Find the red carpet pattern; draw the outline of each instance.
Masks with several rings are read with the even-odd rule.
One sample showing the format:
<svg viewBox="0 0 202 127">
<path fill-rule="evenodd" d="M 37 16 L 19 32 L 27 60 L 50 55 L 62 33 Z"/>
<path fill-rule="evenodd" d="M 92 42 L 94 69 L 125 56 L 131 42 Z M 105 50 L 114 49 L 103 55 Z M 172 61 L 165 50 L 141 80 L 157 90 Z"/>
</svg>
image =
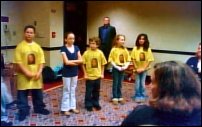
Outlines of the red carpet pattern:
<svg viewBox="0 0 202 127">
<path fill-rule="evenodd" d="M 123 105 L 120 104 L 116 106 L 111 103 L 112 92 L 112 81 L 110 80 L 105 80 L 107 79 L 101 81 L 100 100 L 100 104 L 102 108 L 100 111 L 96 111 L 94 108 L 92 112 L 88 112 L 84 107 L 85 87 L 85 82 L 84 80 L 80 80 L 79 79 L 78 84 L 76 89 L 77 107 L 81 112 L 80 114 L 73 114 L 73 113 L 69 116 L 68 117 L 63 115 L 60 111 L 61 100 L 62 96 L 62 87 L 61 87 L 44 92 L 44 101 L 46 104 L 46 108 L 52 112 L 48 115 L 35 114 L 33 111 L 31 97 L 28 98 L 30 107 L 31 105 L 30 115 L 25 120 L 20 122 L 18 119 L 18 110 L 17 110 L 15 105 L 12 106 L 11 109 L 8 109 L 8 114 L 10 121 L 12 121 L 14 126 L 117 126 L 121 124 L 123 120 L 136 106 L 137 105 L 141 105 L 136 103 L 135 103 L 132 97 L 134 96 L 134 84 L 128 83 L 123 83 L 122 90 L 123 97 L 127 104 Z M 149 99 L 150 96 L 150 90 L 147 86 L 146 88 L 146 92 L 148 96 Z M 146 104 L 147 102 L 148 104 L 148 98 L 147 100 Z"/>
</svg>

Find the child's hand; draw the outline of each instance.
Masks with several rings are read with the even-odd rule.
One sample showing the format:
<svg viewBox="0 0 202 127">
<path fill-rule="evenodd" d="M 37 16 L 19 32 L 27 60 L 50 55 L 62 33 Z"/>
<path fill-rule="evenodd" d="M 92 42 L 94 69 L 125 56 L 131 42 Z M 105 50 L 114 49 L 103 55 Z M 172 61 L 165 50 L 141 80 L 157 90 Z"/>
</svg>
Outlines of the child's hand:
<svg viewBox="0 0 202 127">
<path fill-rule="evenodd" d="M 124 71 L 125 70 L 124 67 L 121 67 L 120 71 Z"/>
<path fill-rule="evenodd" d="M 38 80 L 41 74 L 42 73 L 37 73 L 35 76 L 35 81 Z"/>
<path fill-rule="evenodd" d="M 121 71 L 121 67 L 117 66 L 116 69 L 120 71 Z"/>
<path fill-rule="evenodd" d="M 137 73 L 141 73 L 145 71 L 145 69 L 143 68 L 139 68 L 141 69 L 137 69 Z"/>
<path fill-rule="evenodd" d="M 121 68 L 123 69 L 121 70 L 126 70 L 127 68 L 127 66 L 125 66 Z"/>
<path fill-rule="evenodd" d="M 105 78 L 104 77 L 104 74 L 101 74 L 101 79 Z"/>
<path fill-rule="evenodd" d="M 86 81 L 88 78 L 88 77 L 85 73 L 84 78 Z"/>
<path fill-rule="evenodd" d="M 25 76 L 26 74 L 26 77 L 31 78 L 35 76 L 37 74 L 33 74 L 30 72 L 26 72 Z"/>
</svg>

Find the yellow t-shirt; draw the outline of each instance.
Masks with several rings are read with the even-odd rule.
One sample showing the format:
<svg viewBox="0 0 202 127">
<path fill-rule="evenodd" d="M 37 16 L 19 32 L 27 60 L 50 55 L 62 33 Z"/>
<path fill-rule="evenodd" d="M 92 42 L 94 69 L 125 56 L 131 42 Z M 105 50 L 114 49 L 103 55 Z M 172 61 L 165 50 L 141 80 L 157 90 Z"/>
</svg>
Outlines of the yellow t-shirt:
<svg viewBox="0 0 202 127">
<path fill-rule="evenodd" d="M 86 50 L 82 56 L 83 63 L 86 64 L 86 69 L 87 75 L 90 80 L 94 80 L 100 78 L 101 76 L 101 66 L 107 64 L 106 58 L 105 57 L 102 51 L 98 49 L 97 49 L 94 51 L 90 49 Z"/>
<path fill-rule="evenodd" d="M 145 64 L 149 61 L 149 62 L 154 61 L 154 59 L 153 55 L 151 51 L 151 48 L 148 48 L 148 51 L 144 51 L 143 48 L 144 47 L 140 47 L 138 50 L 136 46 L 134 46 L 132 51 L 131 54 L 131 58 L 135 60 L 136 63 L 138 68 L 140 68 L 144 67 Z M 151 68 L 150 64 L 146 69 L 147 70 Z"/>
<path fill-rule="evenodd" d="M 127 62 L 130 62 L 131 60 L 128 50 L 125 48 L 119 48 L 115 47 L 111 49 L 109 57 L 108 62 L 113 62 L 117 65 L 121 66 L 125 66 Z"/>
<path fill-rule="evenodd" d="M 21 41 L 17 46 L 14 53 L 13 63 L 20 63 L 27 69 L 34 74 L 36 74 L 39 69 L 39 64 L 44 63 L 45 63 L 44 54 L 44 53 L 41 47 L 37 43 L 33 42 L 30 44 L 25 41 Z M 36 82 L 34 79 L 34 77 L 30 79 L 26 77 L 21 71 L 17 72 L 17 88 L 18 90 L 35 89 L 41 89 L 43 84 L 42 81 L 42 74 L 40 77 Z"/>
</svg>

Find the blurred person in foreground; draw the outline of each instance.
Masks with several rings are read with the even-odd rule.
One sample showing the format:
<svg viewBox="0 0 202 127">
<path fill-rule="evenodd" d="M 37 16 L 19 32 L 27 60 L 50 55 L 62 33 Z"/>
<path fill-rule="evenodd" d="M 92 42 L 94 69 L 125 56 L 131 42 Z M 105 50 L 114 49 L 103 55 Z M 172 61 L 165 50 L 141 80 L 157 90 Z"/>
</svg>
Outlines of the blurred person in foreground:
<svg viewBox="0 0 202 127">
<path fill-rule="evenodd" d="M 126 117 L 121 126 L 126 126 L 149 125 L 173 126 L 201 126 L 201 87 L 200 83 L 196 77 L 194 73 L 190 67 L 183 63 L 175 61 L 167 61 L 165 62 L 159 63 L 154 66 L 154 69 L 151 75 L 151 86 L 152 98 L 149 102 L 149 105 L 139 105 Z"/>
</svg>

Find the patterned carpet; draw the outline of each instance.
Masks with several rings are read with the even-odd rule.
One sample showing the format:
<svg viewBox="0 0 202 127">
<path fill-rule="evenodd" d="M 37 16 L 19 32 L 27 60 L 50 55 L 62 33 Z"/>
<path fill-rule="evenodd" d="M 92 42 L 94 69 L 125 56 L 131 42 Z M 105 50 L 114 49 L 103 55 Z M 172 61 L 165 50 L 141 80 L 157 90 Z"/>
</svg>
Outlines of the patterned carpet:
<svg viewBox="0 0 202 127">
<path fill-rule="evenodd" d="M 123 83 L 122 91 L 123 97 L 126 102 L 125 106 L 120 104 L 116 106 L 112 105 L 111 99 L 112 95 L 111 91 L 112 87 L 112 81 L 110 80 L 105 79 L 101 81 L 100 100 L 100 105 L 102 106 L 102 110 L 98 111 L 97 112 L 94 108 L 92 112 L 88 112 L 84 107 L 85 87 L 85 81 L 83 80 L 79 80 L 78 83 L 76 90 L 77 108 L 82 112 L 79 114 L 72 114 L 69 116 L 65 116 L 60 112 L 60 108 L 62 95 L 62 87 L 61 87 L 44 92 L 44 101 L 46 104 L 46 108 L 52 112 L 48 115 L 44 115 L 38 114 L 33 113 L 33 109 L 32 104 L 31 97 L 29 97 L 29 104 L 31 107 L 30 114 L 24 121 L 20 122 L 18 119 L 18 110 L 16 109 L 16 105 L 12 105 L 11 109 L 8 109 L 8 116 L 10 120 L 11 121 L 12 121 L 14 126 L 117 126 L 121 124 L 123 120 L 133 109 L 137 105 L 141 105 L 136 103 L 135 103 L 132 97 L 134 94 L 134 84 L 128 83 Z M 146 92 L 149 99 L 150 95 L 150 90 L 147 86 L 146 88 Z M 146 104 L 147 102 L 148 104 L 148 99 L 147 100 Z"/>
</svg>

